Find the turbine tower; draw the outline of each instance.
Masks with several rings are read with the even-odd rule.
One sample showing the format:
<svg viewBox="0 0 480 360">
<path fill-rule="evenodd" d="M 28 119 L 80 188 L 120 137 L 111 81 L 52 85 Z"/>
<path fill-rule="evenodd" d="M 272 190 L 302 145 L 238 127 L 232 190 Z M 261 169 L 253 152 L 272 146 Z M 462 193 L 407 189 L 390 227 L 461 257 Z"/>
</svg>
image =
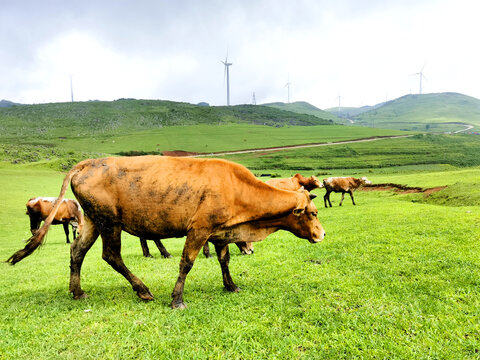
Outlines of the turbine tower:
<svg viewBox="0 0 480 360">
<path fill-rule="evenodd" d="M 284 86 L 287 87 L 287 103 L 290 103 L 290 88 L 291 82 L 289 80 L 289 75 L 288 78 L 286 85 Z"/>
<path fill-rule="evenodd" d="M 411 75 L 414 76 L 418 75 L 419 77 L 419 93 L 421 96 L 422 92 L 422 81 L 423 79 L 427 80 L 423 73 L 423 70 L 426 64 L 426 62 L 425 62 L 420 71 Z"/>
<path fill-rule="evenodd" d="M 73 89 L 72 75 L 70 73 L 69 77 L 70 75 L 70 82 L 71 98 L 71 102 L 74 102 Z"/>
<path fill-rule="evenodd" d="M 229 67 L 234 64 L 228 62 L 228 52 L 225 61 L 221 61 L 224 65 L 225 66 L 224 71 L 224 79 L 226 75 L 227 83 L 227 106 L 230 106 L 230 98 L 229 79 Z"/>
</svg>

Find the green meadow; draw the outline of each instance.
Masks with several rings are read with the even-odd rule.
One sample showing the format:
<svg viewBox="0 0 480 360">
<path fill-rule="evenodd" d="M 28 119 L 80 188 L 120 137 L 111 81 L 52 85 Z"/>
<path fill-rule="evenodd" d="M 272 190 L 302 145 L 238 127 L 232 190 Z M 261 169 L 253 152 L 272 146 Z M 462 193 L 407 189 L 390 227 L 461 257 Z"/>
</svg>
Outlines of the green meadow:
<svg viewBox="0 0 480 360">
<path fill-rule="evenodd" d="M 256 175 L 287 176 L 299 172 L 306 176 L 367 176 L 374 184 L 393 183 L 426 189 L 442 187 L 433 194 L 356 190 L 356 206 L 346 197 L 343 206 L 339 207 L 340 194 L 331 194 L 333 209 L 323 207 L 323 189 L 313 190 L 318 196 L 315 200 L 326 236 L 322 243 L 312 244 L 282 230 L 255 244 L 255 254 L 243 257 L 235 246 L 231 246 L 230 268 L 234 281 L 243 290 L 234 294 L 224 291 L 220 267 L 216 258 L 206 259 L 200 254 L 186 280 L 184 296 L 188 308 L 178 312 L 169 308 L 171 293 L 176 280 L 184 239 L 165 239 L 164 244 L 172 255 L 172 259 L 163 259 L 153 243 L 149 244 L 153 259 L 143 258 L 138 238 L 123 233 L 122 254 L 126 264 L 150 288 L 156 299 L 151 302 L 142 302 L 132 290 L 129 283 L 103 260 L 101 240 L 97 241 L 86 256 L 82 270 L 82 287 L 90 295 L 87 299 L 75 301 L 68 292 L 69 278 L 69 249 L 61 226 L 51 226 L 44 246 L 14 266 L 0 262 L 0 359 L 412 359 L 480 359 L 480 141 L 473 135 L 416 135 L 408 138 L 379 140 L 370 142 L 225 156 L 250 168 Z M 10 135 L 0 138 L 0 185 L 2 197 L 0 209 L 0 259 L 4 261 L 23 246 L 30 233 L 24 204 L 32 196 L 57 196 L 66 170 L 75 162 L 87 158 L 137 151 L 152 153 L 170 150 L 209 152 L 315 142 L 320 143 L 383 135 L 380 129 L 327 125 L 323 126 L 281 127 L 245 124 L 198 124 L 132 132 L 82 135 L 58 133 L 29 140 L 22 135 L 18 145 Z"/>
</svg>

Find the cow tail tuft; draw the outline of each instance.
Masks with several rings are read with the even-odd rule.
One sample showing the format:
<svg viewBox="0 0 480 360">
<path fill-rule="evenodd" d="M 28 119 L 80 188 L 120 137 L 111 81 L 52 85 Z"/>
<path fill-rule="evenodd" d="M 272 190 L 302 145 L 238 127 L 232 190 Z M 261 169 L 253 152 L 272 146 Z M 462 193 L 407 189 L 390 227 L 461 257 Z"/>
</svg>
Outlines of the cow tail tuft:
<svg viewBox="0 0 480 360">
<path fill-rule="evenodd" d="M 57 199 L 54 204 L 54 206 L 40 229 L 36 231 L 34 235 L 27 240 L 27 245 L 22 249 L 16 252 L 10 257 L 5 261 L 13 265 L 20 261 L 31 254 L 40 246 L 41 246 L 47 233 L 49 228 L 64 197 L 68 186 L 73 176 L 84 167 L 79 165 L 83 163 L 80 163 L 71 169 L 67 174 L 64 179 L 59 197 Z"/>
</svg>

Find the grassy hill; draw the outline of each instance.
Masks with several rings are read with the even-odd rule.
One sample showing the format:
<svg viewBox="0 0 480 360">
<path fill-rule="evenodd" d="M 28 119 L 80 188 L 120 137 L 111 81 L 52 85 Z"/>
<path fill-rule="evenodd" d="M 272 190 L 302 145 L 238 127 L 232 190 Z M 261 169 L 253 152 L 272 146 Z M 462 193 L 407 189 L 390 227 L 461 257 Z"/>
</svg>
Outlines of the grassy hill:
<svg viewBox="0 0 480 360">
<path fill-rule="evenodd" d="M 379 107 L 384 105 L 386 103 L 381 103 L 373 106 L 351 107 L 336 107 L 325 109 L 325 111 L 335 115 L 336 116 L 345 119 L 352 119 L 352 118 L 368 111 L 373 110 Z"/>
<path fill-rule="evenodd" d="M 365 112 L 353 117 L 355 124 L 365 126 L 405 130 L 426 131 L 441 132 L 462 130 L 467 125 L 473 125 L 477 131 L 480 127 L 480 100 L 472 97 L 456 93 L 437 93 L 433 94 L 413 95 L 407 95 L 388 102 L 378 108 Z"/>
<path fill-rule="evenodd" d="M 299 102 L 287 103 L 279 102 L 262 104 L 265 106 L 283 110 L 289 111 L 300 114 L 307 114 L 315 116 L 322 119 L 328 119 L 340 124 L 348 124 L 349 122 L 344 119 L 337 116 L 337 115 L 327 111 L 322 110 L 306 102 L 298 101 Z"/>
<path fill-rule="evenodd" d="M 0 130 L 3 137 L 23 138 L 30 137 L 51 138 L 63 136 L 82 136 L 108 134 L 129 134 L 133 132 L 158 129 L 168 126 L 181 126 L 203 124 L 213 125 L 226 124 L 247 124 L 266 125 L 278 127 L 289 125 L 296 126 L 329 125 L 334 123 L 329 119 L 322 119 L 316 116 L 285 111 L 270 107 L 263 106 L 243 105 L 227 107 L 214 107 L 200 106 L 184 103 L 156 100 L 134 100 L 127 99 L 110 102 L 88 102 L 60 103 L 14 106 L 6 108 L 0 108 Z"/>
</svg>

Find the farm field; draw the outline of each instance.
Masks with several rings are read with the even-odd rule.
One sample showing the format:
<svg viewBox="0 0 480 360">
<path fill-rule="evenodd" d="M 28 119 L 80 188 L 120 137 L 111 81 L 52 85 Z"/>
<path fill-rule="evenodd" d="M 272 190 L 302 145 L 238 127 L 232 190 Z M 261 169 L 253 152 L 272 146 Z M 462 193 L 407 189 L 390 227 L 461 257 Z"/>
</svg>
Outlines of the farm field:
<svg viewBox="0 0 480 360">
<path fill-rule="evenodd" d="M 87 359 L 92 358 L 226 358 L 241 359 L 276 358 L 351 358 L 452 359 L 477 358 L 480 350 L 480 249 L 478 245 L 480 234 L 479 197 L 469 197 L 472 189 L 479 189 L 480 167 L 459 168 L 434 166 L 430 171 L 417 172 L 400 166 L 390 173 L 376 168 L 366 175 L 375 183 L 395 182 L 428 188 L 441 185 L 462 184 L 451 197 L 449 206 L 425 203 L 423 194 L 401 194 L 390 191 L 356 191 L 356 208 L 347 196 L 342 207 L 338 207 L 339 194 L 332 194 L 333 209 L 323 208 L 323 190 L 315 190 L 319 217 L 327 233 L 324 243 L 313 245 L 286 232 L 279 231 L 257 245 L 253 256 L 241 256 L 236 247 L 232 246 L 231 273 L 242 292 L 233 295 L 223 291 L 219 261 L 199 256 L 186 281 L 185 298 L 188 308 L 182 312 L 169 309 L 171 291 L 176 280 L 183 239 L 170 239 L 163 242 L 174 258 L 162 259 L 152 243 L 150 247 L 155 259 L 142 258 L 139 240 L 125 233 L 122 251 L 127 266 L 149 286 L 157 300 L 146 303 L 137 298 L 127 281 L 101 259 L 101 244 L 99 239 L 86 257 L 82 273 L 83 287 L 91 297 L 75 302 L 68 293 L 69 269 L 69 249 L 60 226 L 52 226 L 45 245 L 35 253 L 14 266 L 3 263 L 0 281 L 0 352 L 2 359 L 31 358 Z M 4 260 L 24 245 L 22 241 L 30 236 L 24 205 L 31 195 L 58 195 L 63 174 L 41 166 L 3 164 L 0 168 L 0 185 L 2 189 L 2 206 L 0 210 L 0 256 Z"/>
</svg>

